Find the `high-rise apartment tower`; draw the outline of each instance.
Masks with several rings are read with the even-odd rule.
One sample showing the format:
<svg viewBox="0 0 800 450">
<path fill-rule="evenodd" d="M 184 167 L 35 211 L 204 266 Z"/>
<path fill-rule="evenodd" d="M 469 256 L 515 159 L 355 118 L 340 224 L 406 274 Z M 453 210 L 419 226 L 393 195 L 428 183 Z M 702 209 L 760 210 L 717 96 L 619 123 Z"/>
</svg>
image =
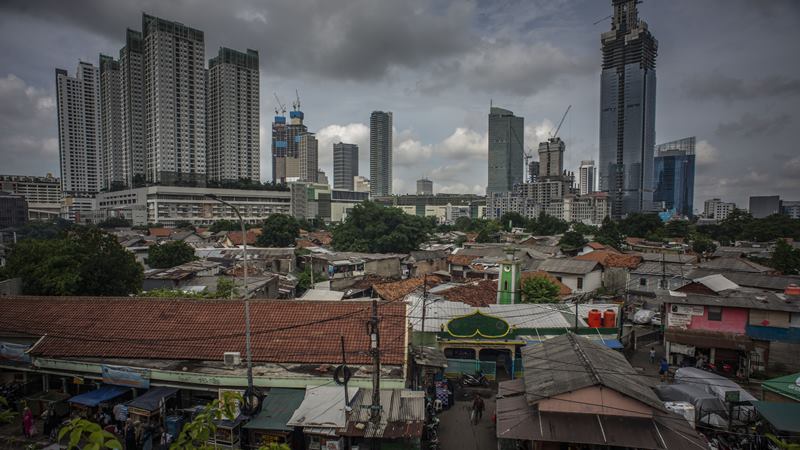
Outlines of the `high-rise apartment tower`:
<svg viewBox="0 0 800 450">
<path fill-rule="evenodd" d="M 578 190 L 580 195 L 586 195 L 595 192 L 595 187 L 596 171 L 595 162 L 592 160 L 583 160 L 579 168 Z"/>
<path fill-rule="evenodd" d="M 99 63 L 100 85 L 101 145 L 101 189 L 115 189 L 128 185 L 130 168 L 124 155 L 122 143 L 121 90 L 122 86 L 121 79 L 120 63 L 109 56 L 100 54 Z"/>
<path fill-rule="evenodd" d="M 488 119 L 488 173 L 487 196 L 496 193 L 510 192 L 516 184 L 523 182 L 524 119 L 514 115 L 511 111 L 496 107 L 491 107 Z"/>
<path fill-rule="evenodd" d="M 392 156 L 393 150 L 392 145 L 392 125 L 393 119 L 392 112 L 373 111 L 370 117 L 370 170 L 371 196 L 386 196 L 392 194 L 392 178 L 393 174 L 392 167 Z"/>
</svg>

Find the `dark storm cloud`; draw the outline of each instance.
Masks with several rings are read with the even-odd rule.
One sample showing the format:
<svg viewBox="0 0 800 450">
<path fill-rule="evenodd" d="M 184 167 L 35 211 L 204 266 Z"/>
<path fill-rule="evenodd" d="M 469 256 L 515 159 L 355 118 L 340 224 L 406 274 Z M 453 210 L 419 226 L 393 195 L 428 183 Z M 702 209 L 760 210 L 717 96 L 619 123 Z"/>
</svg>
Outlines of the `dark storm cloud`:
<svg viewBox="0 0 800 450">
<path fill-rule="evenodd" d="M 800 79 L 776 75 L 750 80 L 745 80 L 729 76 L 718 72 L 708 74 L 698 75 L 684 81 L 683 86 L 688 97 L 698 100 L 712 99 L 717 98 L 730 101 L 737 100 L 746 100 L 763 97 L 794 96 L 800 94 Z"/>
<path fill-rule="evenodd" d="M 749 112 L 744 114 L 737 120 L 730 122 L 721 123 L 716 130 L 716 134 L 721 137 L 744 138 L 752 138 L 767 135 L 773 135 L 785 129 L 792 121 L 792 117 L 788 114 L 784 113 L 776 115 L 757 115 Z"/>
<path fill-rule="evenodd" d="M 146 0 L 123 2 L 100 0 L 81 2 L 79 8 L 75 2 L 11 0 L 2 3 L 2 11 L 49 19 L 54 22 L 65 21 L 106 37 L 119 39 L 121 47 L 125 27 L 139 29 L 142 11 L 202 29 L 205 33 L 208 53 L 214 53 L 217 45 L 239 48 L 255 48 L 261 51 L 262 69 L 285 76 L 297 75 L 361 81 L 383 78 L 392 67 L 415 68 L 433 60 L 459 55 L 466 51 L 478 40 L 470 25 L 471 7 L 469 3 L 459 3 L 439 8 L 420 0 L 407 1 L 345 0 L 270 1 L 266 2 L 239 0 L 222 2 L 214 0 L 159 2 Z"/>
</svg>

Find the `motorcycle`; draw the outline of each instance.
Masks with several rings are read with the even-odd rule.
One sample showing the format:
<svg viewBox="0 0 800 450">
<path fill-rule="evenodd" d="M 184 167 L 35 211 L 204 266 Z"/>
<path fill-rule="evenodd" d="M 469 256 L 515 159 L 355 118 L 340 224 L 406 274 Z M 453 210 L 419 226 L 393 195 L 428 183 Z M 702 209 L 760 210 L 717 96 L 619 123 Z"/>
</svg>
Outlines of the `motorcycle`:
<svg viewBox="0 0 800 450">
<path fill-rule="evenodd" d="M 464 387 L 489 387 L 489 381 L 481 371 L 477 371 L 474 375 L 464 373 L 461 377 L 460 384 Z"/>
</svg>

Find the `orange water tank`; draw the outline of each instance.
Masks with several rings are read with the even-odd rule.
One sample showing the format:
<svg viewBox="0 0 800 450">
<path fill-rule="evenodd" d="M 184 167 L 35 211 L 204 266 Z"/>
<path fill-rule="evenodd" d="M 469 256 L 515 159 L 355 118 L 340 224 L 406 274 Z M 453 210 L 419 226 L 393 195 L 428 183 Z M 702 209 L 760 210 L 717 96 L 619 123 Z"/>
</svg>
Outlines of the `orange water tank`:
<svg viewBox="0 0 800 450">
<path fill-rule="evenodd" d="M 588 326 L 591 328 L 600 328 L 602 320 L 600 311 L 596 309 L 589 310 L 588 319 Z"/>
<path fill-rule="evenodd" d="M 616 311 L 612 309 L 606 309 L 603 314 L 603 328 L 616 328 Z"/>
</svg>

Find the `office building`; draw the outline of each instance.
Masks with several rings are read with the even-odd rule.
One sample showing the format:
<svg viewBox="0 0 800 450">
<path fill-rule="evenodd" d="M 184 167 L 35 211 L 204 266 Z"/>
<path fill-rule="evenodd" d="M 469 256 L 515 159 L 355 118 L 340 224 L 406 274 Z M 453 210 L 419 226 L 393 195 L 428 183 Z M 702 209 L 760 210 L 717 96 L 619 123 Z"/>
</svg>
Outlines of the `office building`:
<svg viewBox="0 0 800 450">
<path fill-rule="evenodd" d="M 318 141 L 313 133 L 306 132 L 298 136 L 298 181 L 317 183 L 318 167 Z"/>
<path fill-rule="evenodd" d="M 101 182 L 100 148 L 101 144 L 100 119 L 99 70 L 90 63 L 80 62 L 74 77 L 70 77 L 65 69 L 56 69 L 56 96 L 62 197 L 69 200 L 62 201 L 61 216 L 69 220 L 80 219 L 81 212 L 91 211 L 93 197 L 100 190 Z"/>
<path fill-rule="evenodd" d="M 43 177 L 39 176 L 0 175 L 0 191 L 3 191 L 24 196 L 28 205 L 28 214 L 30 220 L 51 220 L 59 216 L 61 205 L 61 190 L 60 179 L 52 176 L 52 174 Z"/>
<path fill-rule="evenodd" d="M 148 181 L 168 185 L 185 185 L 204 186 L 206 177 L 206 108 L 204 35 L 202 31 L 174 22 L 143 14 L 142 19 L 142 29 L 144 56 L 143 72 L 144 96 L 144 131 Z"/>
<path fill-rule="evenodd" d="M 723 202 L 720 198 L 715 198 L 704 201 L 704 217 L 707 219 L 712 219 L 716 221 L 721 221 L 725 219 L 736 209 L 736 205 L 731 202 Z"/>
<path fill-rule="evenodd" d="M 594 160 L 583 160 L 579 168 L 578 193 L 581 195 L 586 195 L 595 192 L 596 169 Z"/>
<path fill-rule="evenodd" d="M 333 169 L 334 189 L 354 191 L 354 177 L 359 174 L 358 147 L 356 144 L 352 144 L 339 142 L 333 144 Z"/>
<path fill-rule="evenodd" d="M 393 172 L 392 168 L 393 160 L 393 133 L 392 135 L 393 116 L 391 112 L 373 111 L 370 117 L 370 168 L 371 196 L 383 196 L 392 194 Z"/>
<path fill-rule="evenodd" d="M 369 180 L 362 176 L 353 176 L 354 189 L 352 189 L 356 192 L 367 192 L 367 193 L 371 192 L 370 180 Z"/>
<path fill-rule="evenodd" d="M 695 174 L 695 137 L 686 138 L 658 145 L 655 149 L 654 168 L 655 189 L 654 194 L 654 202 L 656 206 L 666 211 L 673 211 L 677 216 L 693 217 L 694 182 Z"/>
<path fill-rule="evenodd" d="M 326 171 L 320 170 L 318 170 L 317 177 L 317 183 L 326 185 L 330 185 L 328 177 L 325 172 Z"/>
<path fill-rule="evenodd" d="M 144 184 L 146 177 L 146 168 L 147 160 L 144 139 L 144 60 L 142 36 L 141 32 L 128 29 L 126 33 L 126 45 L 119 51 L 119 60 L 121 87 L 121 97 L 120 101 L 121 115 L 121 141 L 123 158 L 128 169 L 125 182 L 130 187 L 136 187 Z"/>
<path fill-rule="evenodd" d="M 515 184 L 523 183 L 524 118 L 515 116 L 511 111 L 496 107 L 491 107 L 488 119 L 488 174 L 487 195 L 490 196 L 495 193 L 511 192 Z"/>
<path fill-rule="evenodd" d="M 764 218 L 774 214 L 778 214 L 781 213 L 781 200 L 779 196 L 775 195 L 776 196 L 749 196 L 749 211 L 753 218 Z"/>
<path fill-rule="evenodd" d="M 781 213 L 787 216 L 792 219 L 800 219 L 800 201 L 781 201 Z"/>
<path fill-rule="evenodd" d="M 424 178 L 416 181 L 416 195 L 433 195 L 433 182 L 428 179 Z"/>
<path fill-rule="evenodd" d="M 119 62 L 109 56 L 101 54 L 99 60 L 100 86 L 101 146 L 101 189 L 118 189 L 126 186 L 129 178 L 129 168 L 123 154 L 122 139 L 121 74 Z"/>
<path fill-rule="evenodd" d="M 652 210 L 653 188 L 653 156 L 655 140 L 656 62 L 657 42 L 648 29 L 647 23 L 638 19 L 637 0 L 612 0 L 614 10 L 611 30 L 602 34 L 602 61 L 599 152 L 599 190 L 609 193 L 612 205 L 612 217 L 619 218 L 635 212 Z"/>
<path fill-rule="evenodd" d="M 179 222 L 187 221 L 197 226 L 212 224 L 220 219 L 237 221 L 237 215 L 230 207 L 207 197 L 206 194 L 212 194 L 236 207 L 247 224 L 261 224 L 270 214 L 290 214 L 290 191 L 250 190 L 194 187 L 166 186 L 149 186 L 147 187 L 100 193 L 97 197 L 97 210 L 93 217 L 95 221 L 101 221 L 108 217 L 123 217 L 131 221 L 134 226 L 157 222 L 170 228 Z"/>
<path fill-rule="evenodd" d="M 206 155 L 206 165 L 207 179 L 215 182 L 244 179 L 256 181 L 260 181 L 259 96 L 259 56 L 257 51 L 248 49 L 245 53 L 221 47 L 217 56 L 209 60 L 207 92 Z"/>
<path fill-rule="evenodd" d="M 24 225 L 28 220 L 28 207 L 26 199 L 23 195 L 0 191 L 0 229 L 11 227 L 18 227 Z"/>
</svg>

